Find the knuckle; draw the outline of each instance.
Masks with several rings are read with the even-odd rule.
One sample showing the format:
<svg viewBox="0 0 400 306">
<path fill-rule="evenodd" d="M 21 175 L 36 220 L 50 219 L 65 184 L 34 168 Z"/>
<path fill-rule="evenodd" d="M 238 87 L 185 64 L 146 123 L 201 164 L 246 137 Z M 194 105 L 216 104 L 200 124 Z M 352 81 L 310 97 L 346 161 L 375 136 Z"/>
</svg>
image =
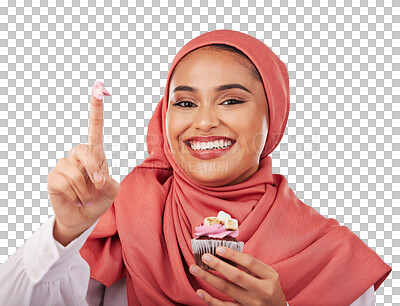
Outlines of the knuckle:
<svg viewBox="0 0 400 306">
<path fill-rule="evenodd" d="M 78 145 L 72 148 L 69 152 L 68 157 L 70 157 L 78 159 L 78 157 L 81 157 L 88 154 L 89 148 L 86 144 L 78 144 Z"/>
<path fill-rule="evenodd" d="M 244 280 L 244 274 L 243 274 L 244 272 L 243 272 L 240 271 L 236 272 L 232 275 L 231 280 L 236 283 L 242 283 Z"/>
<path fill-rule="evenodd" d="M 95 126 L 103 125 L 103 119 L 99 118 L 92 118 L 91 121 L 91 123 Z"/>
<path fill-rule="evenodd" d="M 268 279 L 270 283 L 275 284 L 276 284 L 280 282 L 279 278 L 279 274 L 273 269 L 272 268 L 268 270 Z"/>
<path fill-rule="evenodd" d="M 255 264 L 255 259 L 251 256 L 247 254 L 245 254 L 244 258 L 244 262 L 245 266 L 251 266 Z"/>
<path fill-rule="evenodd" d="M 103 119 L 101 118 L 92 118 L 92 122 L 93 126 L 103 125 Z"/>
<path fill-rule="evenodd" d="M 66 160 L 68 159 L 64 158 L 60 158 L 62 159 L 59 159 L 54 169 L 53 170 L 55 170 L 57 168 L 59 168 L 63 166 L 67 161 Z"/>
<path fill-rule="evenodd" d="M 69 151 L 68 156 L 69 157 L 74 157 L 76 153 L 76 147 L 74 147 Z"/>
<path fill-rule="evenodd" d="M 259 290 L 266 299 L 268 299 L 272 296 L 273 290 L 270 285 L 264 282 L 263 282 L 261 286 L 260 285 Z"/>
<path fill-rule="evenodd" d="M 220 264 L 221 262 L 219 258 L 211 258 L 210 262 L 206 264 L 208 264 L 208 265 L 216 270 L 218 270 L 220 268 Z"/>
<path fill-rule="evenodd" d="M 85 152 L 85 148 L 83 144 L 78 144 L 78 145 L 74 147 L 74 153 L 77 155 L 81 155 Z"/>
<path fill-rule="evenodd" d="M 220 289 L 219 290 L 225 293 L 228 293 L 230 290 L 230 284 L 229 286 L 228 282 L 225 281 L 221 282 L 220 287 Z"/>
<path fill-rule="evenodd" d="M 226 252 L 224 256 L 226 258 L 236 262 L 237 261 L 241 261 L 243 260 L 243 256 L 247 256 L 247 254 L 240 252 L 239 252 L 235 250 L 230 248 L 226 248 Z"/>
<path fill-rule="evenodd" d="M 208 273 L 203 271 L 201 268 L 197 276 L 207 282 L 211 281 L 210 280 Z"/>
<path fill-rule="evenodd" d="M 278 276 L 273 278 L 272 287 L 274 291 L 279 290 L 279 289 L 281 286 L 280 282 L 279 275 Z"/>
<path fill-rule="evenodd" d="M 55 174 L 54 168 L 55 169 L 54 167 L 49 173 L 47 177 L 47 184 L 52 184 L 53 182 L 53 178 Z"/>
<path fill-rule="evenodd" d="M 233 249 L 229 248 L 225 248 L 225 257 L 229 257 L 229 259 L 235 259 L 239 256 L 238 255 L 236 252 L 235 253 Z"/>
</svg>

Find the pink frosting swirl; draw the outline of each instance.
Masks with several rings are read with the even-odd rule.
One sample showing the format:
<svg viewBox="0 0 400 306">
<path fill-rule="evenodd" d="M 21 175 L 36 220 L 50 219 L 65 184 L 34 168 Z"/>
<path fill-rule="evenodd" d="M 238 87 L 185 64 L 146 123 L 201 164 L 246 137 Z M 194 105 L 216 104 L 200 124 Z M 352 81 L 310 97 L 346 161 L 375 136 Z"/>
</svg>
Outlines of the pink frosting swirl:
<svg viewBox="0 0 400 306">
<path fill-rule="evenodd" d="M 225 229 L 225 226 L 222 224 L 213 224 L 215 225 L 206 226 L 202 225 L 204 226 L 195 227 L 195 232 L 193 237 L 198 238 L 202 236 L 207 236 L 211 238 L 223 238 L 227 236 L 233 237 L 237 237 L 239 233 L 238 229 L 234 231 Z"/>
</svg>

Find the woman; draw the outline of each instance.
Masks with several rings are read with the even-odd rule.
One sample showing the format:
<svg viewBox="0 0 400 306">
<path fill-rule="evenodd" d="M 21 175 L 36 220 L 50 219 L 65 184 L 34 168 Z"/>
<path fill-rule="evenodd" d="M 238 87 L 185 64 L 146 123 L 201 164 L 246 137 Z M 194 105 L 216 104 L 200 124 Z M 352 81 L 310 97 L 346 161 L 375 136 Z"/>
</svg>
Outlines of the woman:
<svg viewBox="0 0 400 306">
<path fill-rule="evenodd" d="M 22 253 L 27 275 L 59 301 L 69 299 L 68 288 L 79 305 L 87 294 L 90 299 L 102 298 L 102 290 L 107 287 L 105 299 L 112 298 L 115 303 L 166 305 L 170 304 L 219 305 L 235 301 L 240 304 L 295 305 L 361 305 L 375 301 L 373 293 L 391 272 L 391 267 L 384 263 L 379 256 L 346 227 L 340 226 L 336 220 L 323 217 L 296 197 L 283 176 L 272 173 L 271 153 L 279 143 L 284 133 L 289 113 L 289 81 L 286 67 L 266 45 L 249 35 L 229 30 L 218 30 L 203 34 L 189 42 L 179 51 L 170 68 L 165 94 L 159 103 L 150 122 L 146 139 L 149 156 L 142 164 L 134 168 L 120 185 L 109 177 L 102 141 L 102 94 L 109 94 L 101 83 L 97 83 L 92 94 L 88 145 L 80 145 L 70 151 L 68 158 L 61 160 L 49 175 L 49 196 L 55 213 L 53 237 L 62 245 L 55 243 L 55 265 L 40 261 L 45 268 L 35 270 L 28 252 Z M 221 209 L 240 221 L 238 240 L 245 242 L 242 254 L 226 248 L 220 255 L 238 263 L 243 269 L 234 268 L 209 254 L 201 259 L 217 272 L 207 272 L 195 265 L 190 242 L 195 228 L 208 216 L 215 216 Z M 233 143 L 226 149 L 212 151 L 209 141 L 228 139 Z M 90 267 L 90 283 L 88 288 L 89 268 L 82 265 L 82 258 L 73 253 L 78 250 Z M 17 256 L 8 266 L 8 272 L 19 265 Z M 60 286 L 62 270 L 68 285 Z M 28 292 L 33 292 L 25 280 L 20 280 Z M 27 242 L 43 241 L 34 236 Z M 48 222 L 44 227 L 53 229 L 53 222 Z M 50 243 L 45 252 L 52 254 Z M 32 295 L 39 296 L 39 288 Z M 100 176 L 93 173 L 98 169 Z"/>
</svg>

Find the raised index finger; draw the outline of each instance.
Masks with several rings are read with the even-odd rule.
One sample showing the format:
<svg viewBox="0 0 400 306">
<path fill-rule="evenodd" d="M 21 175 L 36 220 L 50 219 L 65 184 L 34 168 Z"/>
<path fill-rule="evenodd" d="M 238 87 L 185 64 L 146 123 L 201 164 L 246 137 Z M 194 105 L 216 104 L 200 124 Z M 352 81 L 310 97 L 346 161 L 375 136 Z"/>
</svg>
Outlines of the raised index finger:
<svg viewBox="0 0 400 306">
<path fill-rule="evenodd" d="M 92 87 L 89 120 L 89 134 L 88 143 L 92 151 L 98 156 L 104 153 L 103 136 L 103 112 L 104 114 L 103 105 L 103 96 L 105 95 L 110 96 L 110 94 L 105 88 L 104 83 L 99 81 L 95 81 Z"/>
</svg>

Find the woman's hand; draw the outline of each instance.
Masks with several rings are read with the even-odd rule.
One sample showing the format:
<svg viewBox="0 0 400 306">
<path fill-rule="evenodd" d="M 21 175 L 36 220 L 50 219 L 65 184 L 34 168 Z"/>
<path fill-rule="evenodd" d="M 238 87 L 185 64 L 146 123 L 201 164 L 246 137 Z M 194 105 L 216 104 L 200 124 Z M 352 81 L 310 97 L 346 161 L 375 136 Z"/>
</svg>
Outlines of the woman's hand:
<svg viewBox="0 0 400 306">
<path fill-rule="evenodd" d="M 67 157 L 59 160 L 54 169 L 48 174 L 48 189 L 49 199 L 55 214 L 55 222 L 53 230 L 53 235 L 56 240 L 65 246 L 77 237 L 95 222 L 103 214 L 109 209 L 120 189 L 120 184 L 110 177 L 103 142 L 103 94 L 110 95 L 105 89 L 103 83 L 96 81 L 92 89 L 89 124 L 89 131 L 88 144 L 80 144 L 70 150 Z"/>
<path fill-rule="evenodd" d="M 234 305 L 238 304 L 249 305 L 269 305 L 286 306 L 286 300 L 280 284 L 278 273 L 269 266 L 248 254 L 242 253 L 229 248 L 221 247 L 217 247 L 217 254 L 238 264 L 244 270 L 241 270 L 227 263 L 208 253 L 202 256 L 202 261 L 226 277 L 228 281 L 214 274 L 204 270 L 195 265 L 190 265 L 190 272 L 194 275 L 205 281 L 220 291 L 234 299 L 235 303 L 221 301 L 213 297 L 205 291 L 201 289 L 197 290 L 197 294 L 209 305 Z"/>
</svg>

